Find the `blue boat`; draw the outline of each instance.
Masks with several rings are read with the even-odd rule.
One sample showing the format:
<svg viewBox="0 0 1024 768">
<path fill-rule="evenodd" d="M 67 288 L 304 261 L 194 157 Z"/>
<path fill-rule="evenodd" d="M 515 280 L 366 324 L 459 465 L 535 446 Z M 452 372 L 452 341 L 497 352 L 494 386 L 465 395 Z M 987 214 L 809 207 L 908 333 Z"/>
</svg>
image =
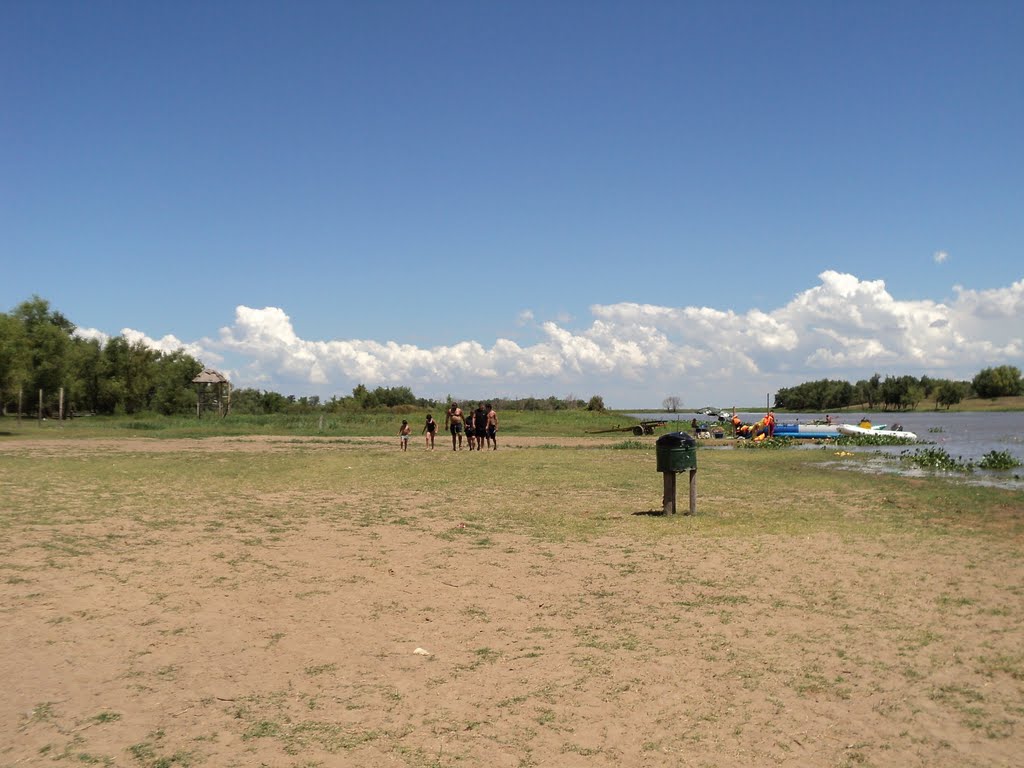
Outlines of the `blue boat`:
<svg viewBox="0 0 1024 768">
<path fill-rule="evenodd" d="M 798 439 L 834 439 L 841 436 L 837 425 L 815 424 L 780 424 L 775 425 L 774 433 L 775 437 L 784 437 Z"/>
</svg>

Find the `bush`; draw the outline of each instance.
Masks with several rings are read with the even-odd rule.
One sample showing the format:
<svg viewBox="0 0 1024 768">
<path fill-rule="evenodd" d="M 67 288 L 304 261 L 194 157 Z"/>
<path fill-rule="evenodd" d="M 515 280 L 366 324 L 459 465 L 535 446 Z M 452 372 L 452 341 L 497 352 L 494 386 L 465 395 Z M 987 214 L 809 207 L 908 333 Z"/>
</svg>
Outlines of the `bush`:
<svg viewBox="0 0 1024 768">
<path fill-rule="evenodd" d="M 978 464 L 981 469 L 990 470 L 1009 470 L 1021 466 L 1021 462 L 1008 452 L 1004 451 L 991 451 L 982 457 Z"/>
</svg>

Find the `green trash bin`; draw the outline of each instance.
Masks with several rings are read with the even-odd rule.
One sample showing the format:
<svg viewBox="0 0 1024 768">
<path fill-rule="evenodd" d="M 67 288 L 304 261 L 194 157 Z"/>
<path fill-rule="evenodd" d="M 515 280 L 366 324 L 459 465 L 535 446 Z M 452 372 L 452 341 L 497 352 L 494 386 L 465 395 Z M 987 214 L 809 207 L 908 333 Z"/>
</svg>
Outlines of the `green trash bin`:
<svg viewBox="0 0 1024 768">
<path fill-rule="evenodd" d="M 684 432 L 675 432 L 663 435 L 656 442 L 656 459 L 658 472 L 678 472 L 697 469 L 696 451 L 697 447 L 696 440 L 690 435 Z"/>
</svg>

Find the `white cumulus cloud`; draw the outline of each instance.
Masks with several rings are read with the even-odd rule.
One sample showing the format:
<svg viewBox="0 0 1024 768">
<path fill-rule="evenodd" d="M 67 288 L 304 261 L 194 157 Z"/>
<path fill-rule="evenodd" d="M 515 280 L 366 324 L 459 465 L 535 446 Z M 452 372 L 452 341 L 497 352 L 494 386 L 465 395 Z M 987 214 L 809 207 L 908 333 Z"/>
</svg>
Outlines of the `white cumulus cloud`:
<svg viewBox="0 0 1024 768">
<path fill-rule="evenodd" d="M 202 360 L 238 360 L 236 384 L 294 393 L 344 394 L 356 383 L 387 386 L 406 385 L 423 394 L 481 389 L 498 394 L 551 394 L 567 391 L 600 392 L 625 405 L 661 402 L 665 392 L 685 392 L 696 401 L 730 401 L 754 393 L 818 378 L 864 378 L 875 372 L 965 378 L 987 365 L 1021 364 L 1024 353 L 1024 279 L 1004 288 L 979 291 L 956 286 L 953 301 L 904 300 L 892 295 L 882 280 L 862 280 L 853 275 L 829 270 L 819 274 L 817 284 L 795 294 L 785 304 L 739 312 L 726 308 L 621 303 L 590 306 L 590 321 L 580 325 L 559 317 L 539 323 L 540 340 L 527 346 L 502 337 L 490 343 L 467 339 L 429 348 L 390 340 L 352 339 L 304 339 L 298 336 L 284 308 L 237 306 L 234 321 L 215 338 L 187 344 L 170 335 L 157 340 L 126 328 L 124 336 L 164 350 L 182 347 Z M 518 322 L 534 322 L 533 313 L 525 309 Z"/>
</svg>

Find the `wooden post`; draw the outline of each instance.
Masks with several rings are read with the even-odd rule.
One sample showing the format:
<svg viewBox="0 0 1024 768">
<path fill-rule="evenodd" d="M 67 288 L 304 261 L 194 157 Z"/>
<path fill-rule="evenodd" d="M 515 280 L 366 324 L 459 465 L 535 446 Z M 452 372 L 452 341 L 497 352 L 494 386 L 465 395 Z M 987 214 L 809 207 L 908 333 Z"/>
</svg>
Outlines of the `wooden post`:
<svg viewBox="0 0 1024 768">
<path fill-rule="evenodd" d="M 689 514 L 692 515 L 696 514 L 697 498 L 696 469 L 691 469 L 689 472 Z"/>
<path fill-rule="evenodd" d="M 18 406 L 17 423 L 20 428 L 22 418 L 23 402 L 23 388 L 19 386 L 18 395 Z"/>
<path fill-rule="evenodd" d="M 41 387 L 38 392 L 38 399 L 37 422 L 40 427 L 41 426 L 43 409 L 43 390 Z"/>
<path fill-rule="evenodd" d="M 662 473 L 664 481 L 663 504 L 663 514 L 676 514 L 676 472 L 667 471 Z"/>
<path fill-rule="evenodd" d="M 64 388 L 60 386 L 59 393 L 59 421 L 63 423 L 64 417 Z"/>
</svg>

